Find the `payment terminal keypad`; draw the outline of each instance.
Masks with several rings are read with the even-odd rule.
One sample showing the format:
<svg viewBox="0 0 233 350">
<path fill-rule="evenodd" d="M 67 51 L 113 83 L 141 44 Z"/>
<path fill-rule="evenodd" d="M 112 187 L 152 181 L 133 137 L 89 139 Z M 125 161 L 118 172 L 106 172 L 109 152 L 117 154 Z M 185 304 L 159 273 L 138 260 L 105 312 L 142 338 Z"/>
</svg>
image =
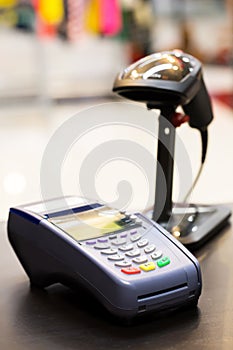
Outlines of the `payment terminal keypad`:
<svg viewBox="0 0 233 350">
<path fill-rule="evenodd" d="M 161 248 L 158 240 L 158 244 L 151 242 L 146 236 L 147 227 L 140 228 L 106 236 L 95 240 L 88 240 L 84 242 L 86 246 L 96 250 L 104 258 L 116 268 L 120 269 L 121 272 L 125 274 L 132 275 L 142 273 L 146 273 L 163 268 L 171 263 L 170 259 Z"/>
</svg>

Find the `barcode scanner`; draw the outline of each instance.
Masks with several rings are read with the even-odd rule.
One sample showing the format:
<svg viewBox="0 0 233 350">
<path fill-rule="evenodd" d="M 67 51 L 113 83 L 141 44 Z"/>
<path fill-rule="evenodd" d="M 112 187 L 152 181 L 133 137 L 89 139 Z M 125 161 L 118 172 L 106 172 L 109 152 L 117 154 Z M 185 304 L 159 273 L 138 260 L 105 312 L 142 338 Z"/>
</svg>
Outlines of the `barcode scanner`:
<svg viewBox="0 0 233 350">
<path fill-rule="evenodd" d="M 180 105 L 188 116 L 189 114 L 189 123 L 191 127 L 199 129 L 207 127 L 213 119 L 212 107 L 202 74 L 202 66 L 199 60 L 188 54 L 177 51 L 165 51 L 167 52 L 156 53 L 143 58 L 126 68 L 123 73 L 119 74 L 114 83 L 113 91 L 124 97 L 137 101 L 145 102 L 150 109 L 155 108 L 159 109 L 164 106 L 172 106 L 175 108 Z"/>
<path fill-rule="evenodd" d="M 153 219 L 163 225 L 186 245 L 191 247 L 195 247 L 204 241 L 223 226 L 231 214 L 228 208 L 204 206 L 199 207 L 190 205 L 188 209 L 180 204 L 177 213 L 172 201 L 173 167 L 175 136 L 175 128 L 187 120 L 191 127 L 199 130 L 201 135 L 202 147 L 201 166 L 191 188 L 185 198 L 184 203 L 189 196 L 198 180 L 206 157 L 208 138 L 207 128 L 213 118 L 211 102 L 202 74 L 202 63 L 194 57 L 179 50 L 154 53 L 145 57 L 132 64 L 121 72 L 115 79 L 113 90 L 121 96 L 136 101 L 146 103 L 148 109 L 160 109 L 157 159 L 158 163 L 156 179 L 155 203 L 152 215 Z M 185 116 L 180 116 L 176 111 L 178 106 L 182 107 Z M 202 225 L 208 219 L 209 224 Z M 169 131 L 165 133 L 165 129 Z M 203 214 L 205 217 L 203 222 Z"/>
</svg>

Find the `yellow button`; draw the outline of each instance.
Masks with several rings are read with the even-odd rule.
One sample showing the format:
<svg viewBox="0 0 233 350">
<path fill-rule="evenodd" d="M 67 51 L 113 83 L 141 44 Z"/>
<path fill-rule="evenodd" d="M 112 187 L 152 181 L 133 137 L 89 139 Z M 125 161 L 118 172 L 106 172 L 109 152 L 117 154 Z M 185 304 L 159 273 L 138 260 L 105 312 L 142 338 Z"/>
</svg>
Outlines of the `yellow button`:
<svg viewBox="0 0 233 350">
<path fill-rule="evenodd" d="M 153 262 L 150 262 L 142 264 L 139 266 L 141 270 L 146 271 L 146 272 L 149 271 L 155 270 L 156 266 Z"/>
</svg>

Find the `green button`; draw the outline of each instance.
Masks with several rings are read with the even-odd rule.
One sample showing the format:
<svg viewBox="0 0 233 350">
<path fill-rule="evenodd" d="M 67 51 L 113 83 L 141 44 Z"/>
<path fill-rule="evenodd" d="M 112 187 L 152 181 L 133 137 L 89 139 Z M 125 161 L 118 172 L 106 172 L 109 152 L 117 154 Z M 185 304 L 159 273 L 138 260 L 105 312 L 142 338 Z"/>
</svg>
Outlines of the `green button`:
<svg viewBox="0 0 233 350">
<path fill-rule="evenodd" d="M 158 268 L 159 266 L 160 268 L 165 266 L 169 264 L 170 264 L 170 260 L 169 257 L 165 256 L 167 257 L 164 257 L 161 259 L 157 261 Z"/>
</svg>

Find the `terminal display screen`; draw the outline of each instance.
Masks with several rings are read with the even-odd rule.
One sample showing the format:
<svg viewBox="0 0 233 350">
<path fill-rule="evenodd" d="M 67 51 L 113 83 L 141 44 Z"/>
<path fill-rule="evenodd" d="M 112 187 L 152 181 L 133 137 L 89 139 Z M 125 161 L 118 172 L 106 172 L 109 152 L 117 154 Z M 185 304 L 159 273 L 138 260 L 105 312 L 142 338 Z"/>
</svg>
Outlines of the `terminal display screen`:
<svg viewBox="0 0 233 350">
<path fill-rule="evenodd" d="M 93 209 L 93 206 L 88 205 L 82 208 L 79 207 L 77 213 L 74 209 L 66 212 L 56 213 L 53 215 L 49 214 L 48 221 L 52 223 L 61 229 L 76 240 L 85 240 L 97 237 L 100 237 L 110 233 L 123 230 L 128 227 L 139 226 L 134 223 L 126 219 L 125 215 L 120 213 L 119 211 L 106 206 L 98 206 Z"/>
</svg>

